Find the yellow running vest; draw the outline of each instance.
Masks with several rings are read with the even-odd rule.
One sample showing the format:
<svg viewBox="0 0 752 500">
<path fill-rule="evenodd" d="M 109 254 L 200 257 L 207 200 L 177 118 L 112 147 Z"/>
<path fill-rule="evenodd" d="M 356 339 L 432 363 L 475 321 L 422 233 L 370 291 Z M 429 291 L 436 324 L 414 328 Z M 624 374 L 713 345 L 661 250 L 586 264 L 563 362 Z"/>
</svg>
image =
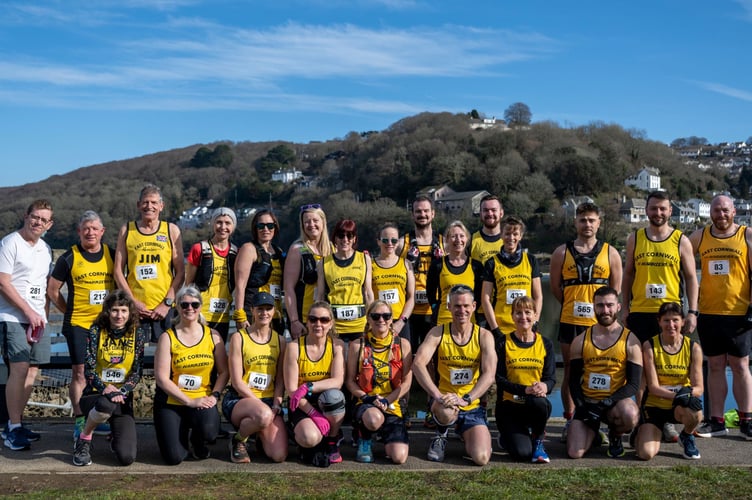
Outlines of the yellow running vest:
<svg viewBox="0 0 752 500">
<path fill-rule="evenodd" d="M 177 334 L 174 328 L 171 328 L 164 333 L 170 335 L 171 351 L 171 379 L 185 395 L 193 399 L 210 395 L 212 391 L 211 377 L 214 367 L 214 343 L 209 327 L 203 326 L 204 331 L 201 340 L 194 346 L 186 346 L 177 338 Z M 166 403 L 176 405 L 183 404 L 169 395 Z"/>
<path fill-rule="evenodd" d="M 363 294 L 363 287 L 367 272 L 364 252 L 355 251 L 352 257 L 344 261 L 338 261 L 333 254 L 328 256 L 324 259 L 323 268 L 326 285 L 328 290 L 327 299 L 333 308 L 336 330 L 338 334 L 360 333 L 364 332 L 366 324 L 365 307 L 365 298 Z M 341 266 L 339 262 L 348 262 L 346 266 Z"/>
<path fill-rule="evenodd" d="M 644 228 L 635 232 L 634 264 L 635 274 L 631 294 L 630 312 L 641 312 L 656 313 L 663 302 L 674 302 L 681 303 L 681 263 L 679 246 L 682 233 L 675 228 L 667 239 L 659 242 L 649 241 Z"/>
<path fill-rule="evenodd" d="M 610 276 L 609 247 L 608 243 L 603 243 L 601 250 L 594 258 L 591 275 L 589 277 L 589 283 L 583 283 L 581 279 L 583 269 L 579 269 L 570 248 L 566 249 L 561 271 L 561 278 L 563 289 L 563 300 L 560 318 L 560 322 L 573 325 L 592 326 L 597 322 L 594 312 L 593 297 L 596 290 L 604 285 L 608 285 Z"/>
<path fill-rule="evenodd" d="M 490 258 L 501 251 L 503 244 L 503 240 L 500 233 L 494 236 L 488 236 L 479 230 L 474 233 L 471 238 L 470 251 L 471 260 L 472 259 L 478 262 L 482 265 Z"/>
<path fill-rule="evenodd" d="M 439 383 L 438 388 L 441 393 L 452 393 L 463 396 L 471 391 L 475 385 L 480 375 L 480 367 L 482 358 L 479 338 L 480 334 L 479 327 L 474 324 L 470 338 L 465 345 L 458 345 L 451 336 L 451 324 L 445 324 L 442 328 L 442 337 L 437 350 L 438 363 L 437 370 L 439 377 Z M 476 398 L 470 405 L 462 407 L 461 410 L 467 411 L 478 408 L 480 401 Z"/>
<path fill-rule="evenodd" d="M 164 300 L 172 282 L 172 243 L 169 232 L 169 223 L 161 221 L 156 232 L 149 235 L 142 234 L 138 228 L 136 222 L 132 221 L 128 225 L 125 242 L 126 243 L 128 272 L 127 279 L 128 284 L 135 298 L 145 304 L 147 308 L 154 309 Z"/>
<path fill-rule="evenodd" d="M 522 296 L 531 296 L 532 292 L 533 269 L 527 252 L 523 252 L 520 263 L 513 267 L 508 267 L 501 262 L 498 253 L 493 257 L 494 267 L 494 296 L 491 301 L 494 305 L 494 312 L 499 329 L 503 332 L 510 332 L 515 330 L 512 314 L 512 303 L 515 298 Z"/>
<path fill-rule="evenodd" d="M 270 340 L 264 344 L 260 344 L 253 340 L 248 332 L 244 329 L 237 332 L 241 335 L 243 370 L 243 379 L 253 393 L 259 398 L 269 398 L 274 396 L 275 386 L 275 380 L 281 349 L 279 335 L 272 330 Z"/>
<path fill-rule="evenodd" d="M 230 318 L 230 306 L 232 302 L 232 294 L 229 287 L 229 266 L 228 259 L 230 248 L 228 247 L 224 257 L 217 252 L 214 245 L 210 245 L 213 262 L 213 269 L 212 278 L 207 290 L 201 293 L 203 306 L 202 311 L 207 322 L 214 323 L 228 323 Z"/>
<path fill-rule="evenodd" d="M 627 342 L 630 331 L 623 327 L 620 335 L 613 345 L 605 349 L 600 349 L 592 343 L 592 327 L 585 332 L 582 357 L 584 364 L 584 370 L 582 384 L 584 397 L 592 400 L 600 401 L 608 397 L 626 384 Z"/>
<path fill-rule="evenodd" d="M 331 338 L 327 336 L 326 343 L 323 355 L 317 360 L 311 359 L 308 355 L 305 343 L 306 335 L 303 335 L 297 340 L 299 349 L 298 358 L 298 366 L 299 370 L 298 381 L 298 386 L 310 382 L 314 382 L 330 378 L 333 361 L 333 342 Z"/>
<path fill-rule="evenodd" d="M 413 315 L 422 315 L 426 316 L 431 315 L 431 308 L 427 298 L 426 290 L 427 274 L 432 260 L 439 249 L 443 252 L 444 248 L 443 240 L 443 236 L 434 233 L 432 243 L 425 245 L 416 245 L 419 251 L 418 263 L 414 266 L 415 282 L 415 303 L 413 311 Z M 404 237 L 404 242 L 400 257 L 405 258 L 412 245 L 413 236 L 412 233 L 406 233 Z"/>
<path fill-rule="evenodd" d="M 506 359 L 506 378 L 513 383 L 529 386 L 536 382 L 541 380 L 546 354 L 546 350 L 541 335 L 535 333 L 535 339 L 532 346 L 526 347 L 519 346 L 515 341 L 512 334 L 506 334 L 504 343 Z M 507 392 L 503 392 L 503 400 L 519 403 L 524 403 L 525 399 Z"/>
<path fill-rule="evenodd" d="M 372 261 L 372 287 L 375 300 L 381 300 L 391 305 L 393 316 L 395 320 L 399 318 L 404 308 L 406 299 L 407 275 L 407 265 L 403 259 L 398 258 L 396 264 L 391 267 L 383 267 L 378 264 L 374 258 Z"/>
<path fill-rule="evenodd" d="M 701 261 L 701 274 L 699 300 L 699 311 L 706 314 L 721 315 L 745 315 L 749 304 L 750 292 L 750 268 L 748 262 L 748 254 L 749 250 L 745 238 L 746 226 L 739 226 L 735 234 L 729 237 L 721 238 L 714 237 L 710 231 L 710 225 L 703 230 L 702 238 L 698 249 Z"/>
<path fill-rule="evenodd" d="M 276 253 L 271 257 L 272 271 L 268 282 L 260 287 L 259 288 L 259 292 L 265 292 L 271 294 L 275 299 L 275 317 L 282 318 L 282 282 L 283 270 L 280 255 Z M 307 310 L 305 310 L 305 314 L 307 314 Z"/>
<path fill-rule="evenodd" d="M 126 382 L 132 371 L 136 353 L 136 332 L 124 335 L 121 339 L 112 338 L 107 331 L 102 329 L 99 333 L 99 343 L 97 347 L 96 358 L 96 372 L 105 385 L 111 384 L 119 388 Z"/>
<path fill-rule="evenodd" d="M 114 266 L 110 248 L 102 243 L 102 258 L 97 262 L 91 262 L 84 257 L 78 244 L 72 247 L 72 262 L 70 272 L 70 279 L 74 289 L 68 293 L 73 293 L 72 308 L 70 319 L 71 325 L 80 327 L 88 330 L 102 310 L 102 305 L 106 297 L 115 287 L 113 272 Z"/>
<path fill-rule="evenodd" d="M 443 257 L 443 261 L 439 278 L 439 299 L 437 319 L 436 324 L 440 325 L 451 322 L 452 318 L 451 312 L 447 306 L 447 300 L 452 287 L 462 284 L 468 286 L 471 290 L 475 290 L 475 274 L 473 268 L 471 259 L 468 258 L 460 274 L 454 274 L 451 270 L 448 264 L 448 257 Z"/>
<path fill-rule="evenodd" d="M 658 382 L 660 386 L 673 392 L 678 392 L 682 387 L 691 386 L 689 374 L 690 370 L 692 350 L 692 341 L 689 337 L 683 336 L 681 349 L 676 353 L 672 355 L 665 351 L 660 341 L 660 335 L 648 339 L 652 347 L 654 359 L 654 363 L 658 378 Z M 648 394 L 645 405 L 665 409 L 672 409 L 672 400 L 658 397 L 652 394 Z"/>
</svg>

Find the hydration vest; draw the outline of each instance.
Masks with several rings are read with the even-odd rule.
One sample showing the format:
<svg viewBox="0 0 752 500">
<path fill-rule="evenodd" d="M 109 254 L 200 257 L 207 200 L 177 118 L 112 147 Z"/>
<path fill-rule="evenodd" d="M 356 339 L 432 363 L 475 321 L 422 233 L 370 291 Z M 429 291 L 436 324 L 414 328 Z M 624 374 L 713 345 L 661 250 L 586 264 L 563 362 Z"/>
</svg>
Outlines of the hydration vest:
<svg viewBox="0 0 752 500">
<path fill-rule="evenodd" d="M 366 394 L 370 394 L 374 386 L 376 371 L 374 368 L 373 348 L 364 337 L 361 342 L 361 347 L 359 357 L 359 371 L 357 377 L 357 382 L 359 386 Z M 391 347 L 391 354 L 389 362 L 389 379 L 394 390 L 401 385 L 403 364 L 400 340 L 399 336 L 393 334 L 393 341 Z"/>
<path fill-rule="evenodd" d="M 566 247 L 572 256 L 576 265 L 578 278 L 566 280 L 561 284 L 565 287 L 574 285 L 595 284 L 609 285 L 609 278 L 593 278 L 593 270 L 595 262 L 603 247 L 603 241 L 599 240 L 591 251 L 587 253 L 579 253 L 574 247 L 574 240 L 567 242 Z"/>
<path fill-rule="evenodd" d="M 202 293 L 208 289 L 213 277 L 214 269 L 214 257 L 211 243 L 206 240 L 201 241 L 201 258 L 195 278 L 195 284 Z M 235 285 L 234 278 L 234 266 L 238 250 L 236 245 L 230 243 L 230 248 L 227 255 L 228 273 L 228 286 L 231 293 L 234 289 Z"/>
</svg>

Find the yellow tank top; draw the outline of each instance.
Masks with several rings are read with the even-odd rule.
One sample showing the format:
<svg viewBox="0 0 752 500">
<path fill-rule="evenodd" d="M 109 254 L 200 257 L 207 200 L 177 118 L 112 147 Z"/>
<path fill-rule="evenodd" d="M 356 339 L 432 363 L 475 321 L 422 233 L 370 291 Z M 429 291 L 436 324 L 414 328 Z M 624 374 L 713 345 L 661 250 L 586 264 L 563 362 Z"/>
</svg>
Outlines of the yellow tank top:
<svg viewBox="0 0 752 500">
<path fill-rule="evenodd" d="M 590 326 L 594 325 L 597 321 L 594 314 L 593 297 L 596 290 L 604 285 L 608 285 L 610 276 L 609 247 L 608 243 L 603 243 L 601 250 L 594 257 L 591 272 L 587 273 L 586 269 L 579 268 L 569 247 L 565 252 L 565 256 L 561 271 L 561 277 L 563 288 L 563 300 L 560 318 L 560 322 L 573 325 Z"/>
<path fill-rule="evenodd" d="M 300 297 L 298 297 L 298 307 L 302 307 L 299 312 L 302 318 L 306 317 L 312 304 L 319 299 L 316 295 L 316 293 L 321 294 L 324 292 L 317 292 L 316 288 L 317 286 L 315 281 L 311 284 L 304 284 L 300 281 L 298 285 L 302 285 L 302 302 Z M 301 244 L 299 248 L 301 256 L 301 268 L 304 266 L 304 255 L 308 255 L 312 256 L 316 264 L 322 259 L 321 255 L 312 252 L 306 244 Z M 300 273 L 304 272 L 302 268 Z"/>
<path fill-rule="evenodd" d="M 165 297 L 172 282 L 172 242 L 169 232 L 169 224 L 164 221 L 160 221 L 159 227 L 155 233 L 148 235 L 141 233 L 137 226 L 136 222 L 130 221 L 128 225 L 126 240 L 128 272 L 127 279 L 128 284 L 135 298 L 145 304 L 147 308 L 152 309 L 158 306 Z"/>
<path fill-rule="evenodd" d="M 229 250 L 225 257 L 219 255 L 213 245 L 209 245 L 211 249 L 213 262 L 213 272 L 211 281 L 206 291 L 201 293 L 203 305 L 202 310 L 207 322 L 214 323 L 228 323 L 230 318 L 230 306 L 232 302 L 232 294 L 229 287 L 229 264 L 228 262 Z"/>
<path fill-rule="evenodd" d="M 119 388 L 123 385 L 130 375 L 132 371 L 136 353 L 136 336 L 135 332 L 124 335 L 121 339 L 116 339 L 110 336 L 108 332 L 104 330 L 100 330 L 99 337 L 99 341 L 96 354 L 96 372 L 105 385 L 111 384 Z"/>
<path fill-rule="evenodd" d="M 644 228 L 636 231 L 634 255 L 635 277 L 632 285 L 630 311 L 656 313 L 663 302 L 676 302 L 681 303 L 681 266 L 679 246 L 682 233 L 676 229 L 664 240 L 659 242 L 649 241 Z"/>
<path fill-rule="evenodd" d="M 253 393 L 260 398 L 269 398 L 274 396 L 275 386 L 275 380 L 281 348 L 278 334 L 272 330 L 270 340 L 263 344 L 257 343 L 244 328 L 237 333 L 241 334 L 243 367 L 243 379 Z"/>
<path fill-rule="evenodd" d="M 361 333 L 365 330 L 366 323 L 365 308 L 365 301 L 363 290 L 367 271 L 364 252 L 355 251 L 352 257 L 344 261 L 337 261 L 333 254 L 326 257 L 323 264 L 324 275 L 328 291 L 327 300 L 331 305 L 334 313 L 336 330 L 338 334 Z"/>
<path fill-rule="evenodd" d="M 475 274 L 469 258 L 462 267 L 458 268 L 460 271 L 459 275 L 454 273 L 448 264 L 448 257 L 443 257 L 443 263 L 439 277 L 439 291 L 440 295 L 439 299 L 437 320 L 436 324 L 439 325 L 451 322 L 452 318 L 451 312 L 447 307 L 447 300 L 451 288 L 457 285 L 463 284 L 473 289 L 475 288 Z"/>
<path fill-rule="evenodd" d="M 185 395 L 193 399 L 210 395 L 212 391 L 211 377 L 214 367 L 214 343 L 209 327 L 203 326 L 204 332 L 200 341 L 194 346 L 185 346 L 177 337 L 175 329 L 171 328 L 164 333 L 170 334 L 171 348 L 171 379 Z M 168 396 L 168 404 L 183 405 L 180 401 Z"/>
<path fill-rule="evenodd" d="M 437 350 L 438 362 L 437 371 L 439 375 L 439 383 L 438 388 L 441 393 L 453 393 L 463 396 L 471 391 L 480 376 L 481 352 L 479 338 L 480 334 L 478 325 L 474 325 L 470 339 L 465 345 L 458 345 L 451 336 L 451 324 L 444 324 L 440 343 Z M 479 407 L 479 399 L 475 399 L 470 405 L 462 407 L 463 412 Z"/>
<path fill-rule="evenodd" d="M 749 304 L 750 292 L 750 268 L 748 262 L 748 254 L 749 250 L 745 239 L 746 227 L 740 225 L 734 235 L 724 238 L 718 238 L 713 236 L 710 231 L 711 226 L 707 226 L 703 232 L 699 248 L 702 277 L 700 281 L 699 308 L 701 313 L 720 315 L 745 315 Z"/>
<path fill-rule="evenodd" d="M 498 326 L 502 332 L 512 332 L 515 328 L 512 316 L 512 303 L 518 296 L 531 296 L 532 292 L 533 269 L 527 252 L 523 252 L 520 263 L 513 267 L 508 267 L 501 262 L 498 254 L 494 256 L 494 282 L 495 288 L 493 300 L 494 304 L 494 312 Z"/>
<path fill-rule="evenodd" d="M 331 338 L 327 337 L 323 355 L 317 360 L 311 359 L 308 355 L 305 343 L 306 334 L 298 338 L 299 351 L 298 358 L 298 365 L 299 371 L 298 382 L 298 386 L 308 382 L 314 382 L 330 378 L 333 360 L 333 343 Z"/>
<path fill-rule="evenodd" d="M 613 345 L 605 349 L 600 349 L 592 343 L 592 327 L 586 331 L 583 341 L 583 353 L 584 371 L 582 383 L 583 393 L 586 398 L 599 401 L 607 398 L 626 384 L 627 341 L 630 331 L 623 327 L 620 335 Z"/>
<path fill-rule="evenodd" d="M 275 316 L 281 318 L 282 316 L 282 282 L 283 270 L 280 257 L 277 253 L 271 257 L 272 271 L 268 282 L 260 287 L 259 288 L 259 292 L 265 292 L 271 294 L 275 299 Z M 304 311 L 307 313 L 307 309 Z"/>
<path fill-rule="evenodd" d="M 525 347 L 518 345 L 515 341 L 512 334 L 505 335 L 506 377 L 510 382 L 527 386 L 541 380 L 546 354 L 546 350 L 542 338 L 539 334 L 535 334 L 535 340 L 531 346 Z M 516 395 L 507 392 L 503 392 L 503 400 L 520 403 L 524 403 L 524 399 Z"/>
<path fill-rule="evenodd" d="M 419 256 L 417 264 L 414 268 L 415 280 L 415 289 L 413 314 L 418 315 L 431 315 L 431 308 L 428 300 L 426 291 L 427 279 L 427 274 L 435 252 L 434 246 L 438 246 L 443 252 L 443 237 L 435 234 L 433 243 L 426 245 L 416 245 L 419 251 Z M 412 236 L 410 232 L 404 235 L 404 242 L 400 257 L 405 258 L 411 246 L 411 242 Z"/>
<path fill-rule="evenodd" d="M 406 299 L 407 277 L 407 268 L 404 259 L 398 258 L 396 264 L 391 267 L 382 267 L 374 258 L 372 261 L 372 286 L 374 298 L 390 304 L 394 318 L 399 318 L 404 308 Z"/>
<path fill-rule="evenodd" d="M 91 262 L 84 257 L 78 245 L 72 247 L 71 283 L 73 284 L 73 306 L 70 318 L 71 325 L 87 329 L 91 326 L 102 309 L 102 305 L 106 296 L 115 288 L 113 273 L 114 266 L 111 251 L 107 245 L 102 244 L 102 258 L 97 262 Z"/>
<path fill-rule="evenodd" d="M 483 264 L 490 258 L 501 251 L 503 244 L 503 240 L 500 232 L 498 235 L 488 236 L 479 230 L 474 233 L 471 238 L 470 251 L 471 258 L 481 264 Z"/>
<path fill-rule="evenodd" d="M 654 358 L 654 363 L 658 378 L 659 385 L 666 389 L 676 392 L 683 387 L 691 385 L 689 374 L 690 370 L 692 349 L 692 342 L 689 337 L 683 336 L 682 345 L 679 351 L 674 354 L 669 354 L 662 346 L 660 340 L 660 336 L 655 336 L 650 339 Z M 657 397 L 649 393 L 646 402 L 646 406 L 668 409 L 672 409 L 672 400 Z"/>
</svg>

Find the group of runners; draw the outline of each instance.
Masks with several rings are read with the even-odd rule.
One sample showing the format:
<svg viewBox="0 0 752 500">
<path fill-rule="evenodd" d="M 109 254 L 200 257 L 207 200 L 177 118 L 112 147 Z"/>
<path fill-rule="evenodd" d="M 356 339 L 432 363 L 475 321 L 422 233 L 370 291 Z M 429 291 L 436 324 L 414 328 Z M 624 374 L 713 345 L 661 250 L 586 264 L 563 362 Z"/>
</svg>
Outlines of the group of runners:
<svg viewBox="0 0 752 500">
<path fill-rule="evenodd" d="M 276 243 L 280 225 L 272 210 L 257 210 L 251 223 L 252 239 L 238 248 L 231 240 L 238 221 L 231 208 L 216 208 L 211 217 L 212 237 L 193 244 L 185 257 L 179 227 L 161 219 L 164 204 L 159 188 L 147 184 L 137 199 L 139 218 L 121 226 L 115 250 L 101 242 L 105 229 L 98 214 L 86 210 L 78 224 L 79 241 L 53 263 L 51 250 L 41 237 L 54 223 L 51 203 L 38 199 L 27 208 L 22 228 L 5 237 L 0 245 L 0 339 L 9 374 L 5 393 L 9 418 L 2 436 L 7 449 L 25 450 L 40 436 L 21 422 L 39 366 L 50 360 L 50 337 L 43 333 L 50 302 L 64 314 L 62 332 L 67 340 L 72 366 L 71 400 L 75 415 L 73 464 L 91 465 L 91 442 L 96 426 L 108 423 L 112 448 L 121 465 L 133 463 L 137 452 L 133 397 L 143 371 L 145 344 L 155 343 L 154 429 L 163 461 L 174 466 L 187 458 L 205 459 L 221 432 L 220 413 L 230 425 L 230 461 L 250 463 L 252 441 L 257 454 L 277 463 L 286 460 L 293 442 L 301 461 L 322 467 L 342 461 L 343 424 L 351 424 L 357 462 L 374 462 L 374 442 L 383 443 L 383 457 L 399 465 L 409 458 L 409 398 L 413 377 L 428 396 L 425 425 L 435 429 L 426 459 L 443 462 L 450 429 L 462 438 L 467 456 L 478 466 L 489 462 L 493 453 L 486 394 L 495 382 L 498 388 L 495 413 L 500 445 L 515 461 L 550 462 L 544 443 L 556 366 L 553 342 L 538 331 L 543 301 L 540 265 L 522 245 L 526 226 L 519 217 L 505 216 L 500 199 L 490 194 L 480 201 L 481 228 L 472 235 L 461 221 L 452 221 L 442 235 L 433 229 L 434 209 L 431 198 L 420 196 L 412 202 L 413 229 L 401 236 L 397 225 L 386 222 L 377 233 L 378 256 L 359 250 L 356 221 L 338 220 L 330 236 L 325 212 L 318 203 L 299 207 L 300 234 L 286 253 Z M 694 438 L 726 435 L 723 407 L 727 390 L 725 367 L 731 367 L 741 435 L 752 440 L 752 383 L 748 366 L 752 324 L 750 301 L 750 229 L 735 223 L 732 199 L 718 195 L 711 201 L 711 224 L 687 236 L 670 226 L 671 202 L 664 192 L 652 192 L 646 202 L 648 225 L 628 235 L 625 265 L 616 249 L 596 237 L 601 220 L 599 207 L 585 202 L 576 209 L 576 238 L 553 251 L 550 269 L 550 289 L 561 306 L 559 340 L 565 369 L 561 392 L 566 422 L 562 435 L 569 457 L 577 459 L 602 442 L 611 458 L 623 456 L 625 434 L 641 459 L 650 460 L 659 450 L 661 441 L 680 441 L 685 459 L 701 458 Z M 703 422 L 703 386 L 709 387 L 709 413 Z M 703 354 L 708 360 L 707 382 L 702 377 Z M 694 255 L 699 257 L 702 280 L 698 282 Z M 700 344 L 688 337 L 697 327 Z"/>
</svg>

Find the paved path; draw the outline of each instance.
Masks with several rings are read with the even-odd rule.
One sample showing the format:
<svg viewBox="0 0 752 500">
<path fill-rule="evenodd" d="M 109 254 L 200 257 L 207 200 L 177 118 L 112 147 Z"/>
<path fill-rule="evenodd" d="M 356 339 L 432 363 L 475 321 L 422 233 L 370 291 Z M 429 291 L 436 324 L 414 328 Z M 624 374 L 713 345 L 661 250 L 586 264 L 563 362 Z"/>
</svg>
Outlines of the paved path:
<svg viewBox="0 0 752 500">
<path fill-rule="evenodd" d="M 402 466 L 393 466 L 385 460 L 382 446 L 375 444 L 376 463 L 362 464 L 355 462 L 355 449 L 348 444 L 342 446 L 343 462 L 325 469 L 299 464 L 295 457 L 296 447 L 291 447 L 291 455 L 285 463 L 274 464 L 265 459 L 255 457 L 255 452 L 251 449 L 253 464 L 234 464 L 229 461 L 228 439 L 221 439 L 211 447 L 212 457 L 203 461 L 187 461 L 177 466 L 166 466 L 162 464 L 151 423 L 146 421 L 138 423 L 139 454 L 137 462 L 126 468 L 119 466 L 110 450 L 105 437 L 94 436 L 93 465 L 86 467 L 74 467 L 71 462 L 72 442 L 71 437 L 72 421 L 59 419 L 30 422 L 32 428 L 43 435 L 28 451 L 11 451 L 3 447 L 0 453 L 0 473 L 78 474 L 85 473 L 176 474 L 192 474 L 208 472 L 332 472 L 348 470 L 470 470 L 476 468 L 467 458 L 463 458 L 463 445 L 456 436 L 449 439 L 446 462 L 439 464 L 427 461 L 424 456 L 433 432 L 422 428 L 417 422 L 410 431 L 411 445 L 410 459 Z M 559 419 L 553 419 L 549 422 L 546 446 L 552 460 L 550 464 L 519 464 L 511 461 L 506 453 L 500 451 L 494 441 L 494 455 L 488 467 L 589 467 L 634 466 L 647 467 L 685 465 L 689 464 L 707 466 L 732 465 L 752 466 L 752 442 L 743 441 L 737 430 L 732 429 L 727 437 L 696 440 L 703 458 L 697 462 L 682 459 L 680 444 L 663 443 L 660 455 L 648 463 L 637 460 L 632 450 L 625 444 L 627 455 L 620 459 L 607 458 L 605 446 L 592 451 L 586 458 L 579 460 L 567 459 L 563 443 L 558 442 L 563 422 Z M 491 424 L 492 434 L 496 439 L 495 424 Z M 349 439 L 350 429 L 345 427 L 345 434 Z"/>
</svg>

